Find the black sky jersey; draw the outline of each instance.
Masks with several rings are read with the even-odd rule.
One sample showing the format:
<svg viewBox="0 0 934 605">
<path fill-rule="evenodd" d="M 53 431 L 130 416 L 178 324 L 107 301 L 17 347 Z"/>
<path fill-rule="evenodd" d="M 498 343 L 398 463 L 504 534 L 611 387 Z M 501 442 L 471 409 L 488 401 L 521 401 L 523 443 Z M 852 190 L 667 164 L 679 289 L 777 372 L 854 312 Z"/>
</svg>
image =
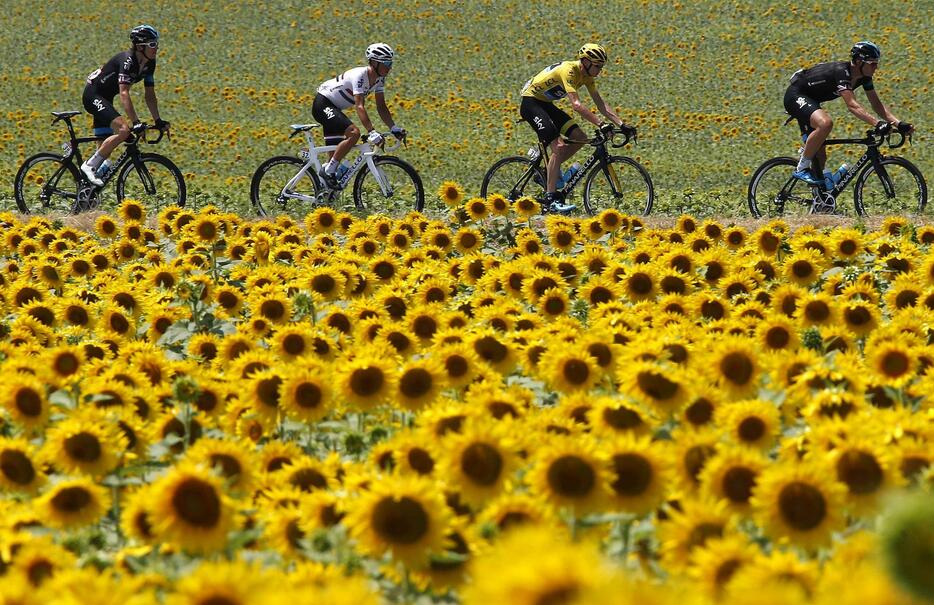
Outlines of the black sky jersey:
<svg viewBox="0 0 934 605">
<path fill-rule="evenodd" d="M 151 60 L 142 71 L 133 51 L 124 51 L 114 56 L 101 68 L 89 74 L 86 81 L 88 86 L 93 87 L 97 93 L 104 97 L 111 98 L 115 97 L 119 91 L 119 84 L 133 84 L 142 80 L 147 87 L 154 86 L 154 73 L 156 66 L 156 60 Z"/>
<path fill-rule="evenodd" d="M 842 90 L 852 90 L 861 86 L 866 90 L 872 90 L 874 86 L 871 77 L 864 77 L 857 80 L 855 86 L 851 86 L 851 64 L 846 61 L 822 63 L 809 68 L 800 70 L 792 76 L 791 85 L 797 91 L 819 103 L 831 100 L 839 96 Z"/>
</svg>

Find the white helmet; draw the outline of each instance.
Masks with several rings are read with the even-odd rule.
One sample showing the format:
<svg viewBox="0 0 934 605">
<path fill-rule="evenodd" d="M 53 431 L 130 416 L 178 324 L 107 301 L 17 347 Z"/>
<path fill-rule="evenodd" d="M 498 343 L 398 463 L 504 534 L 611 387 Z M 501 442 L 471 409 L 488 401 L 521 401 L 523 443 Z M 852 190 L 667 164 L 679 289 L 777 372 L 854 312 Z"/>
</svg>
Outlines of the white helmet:
<svg viewBox="0 0 934 605">
<path fill-rule="evenodd" d="M 374 43 L 367 47 L 365 55 L 367 59 L 381 63 L 392 63 L 394 56 L 394 51 L 389 45 L 382 43 Z"/>
</svg>

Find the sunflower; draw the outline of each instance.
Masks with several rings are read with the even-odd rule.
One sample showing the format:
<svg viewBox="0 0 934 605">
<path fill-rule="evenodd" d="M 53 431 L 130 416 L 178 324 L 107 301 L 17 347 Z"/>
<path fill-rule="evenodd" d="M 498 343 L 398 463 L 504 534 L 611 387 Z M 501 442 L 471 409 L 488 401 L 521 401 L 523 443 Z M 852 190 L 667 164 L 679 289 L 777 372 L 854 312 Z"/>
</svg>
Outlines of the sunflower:
<svg viewBox="0 0 934 605">
<path fill-rule="evenodd" d="M 754 602 L 770 605 L 783 605 L 811 603 L 820 577 L 820 568 L 817 560 L 801 559 L 797 553 L 775 549 L 767 556 L 760 556 L 739 568 L 733 576 L 726 592 L 727 602 L 737 602 L 736 595 L 757 595 Z"/>
<path fill-rule="evenodd" d="M 36 431 L 46 423 L 49 417 L 49 406 L 44 383 L 37 377 L 19 372 L 7 372 L 4 377 L 3 384 L 0 388 L 0 403 L 7 411 L 12 421 L 16 424 L 31 432 Z"/>
<path fill-rule="evenodd" d="M 648 405 L 657 410 L 663 415 L 670 414 L 685 403 L 691 397 L 688 387 L 689 379 L 685 372 L 677 367 L 672 367 L 667 364 L 660 364 L 650 361 L 635 361 L 620 366 L 616 376 L 620 384 L 620 391 L 638 401 Z"/>
<path fill-rule="evenodd" d="M 331 383 L 325 379 L 323 368 L 319 368 L 313 365 L 304 365 L 293 370 L 286 374 L 279 388 L 279 403 L 284 413 L 295 420 L 307 423 L 314 423 L 325 417 L 331 410 L 333 406 L 333 393 Z"/>
<path fill-rule="evenodd" d="M 847 440 L 838 447 L 826 453 L 829 457 L 836 471 L 836 478 L 847 487 L 847 507 L 852 515 L 871 517 L 876 513 L 882 496 L 892 488 L 900 485 L 903 481 L 896 467 L 898 456 L 890 448 L 867 436 L 858 436 Z"/>
<path fill-rule="evenodd" d="M 370 409 L 384 402 L 396 388 L 396 374 L 392 357 L 387 357 L 377 351 L 373 351 L 336 363 L 334 385 L 340 390 L 341 398 L 350 405 L 363 410 Z"/>
<path fill-rule="evenodd" d="M 41 603 L 48 600 L 39 597 L 42 593 L 38 589 L 46 588 L 51 584 L 63 573 L 76 568 L 78 564 L 76 556 L 64 547 L 53 542 L 50 537 L 36 537 L 17 545 L 5 556 L 4 567 L 5 572 L 3 586 L 0 590 L 0 598 L 4 598 L 4 603 L 17 604 Z M 17 598 L 17 579 L 21 579 L 28 591 Z M 56 589 L 55 594 L 60 596 Z"/>
<path fill-rule="evenodd" d="M 516 347 L 490 327 L 476 331 L 468 336 L 468 343 L 474 353 L 494 370 L 503 375 L 508 375 L 516 365 L 517 359 Z"/>
<path fill-rule="evenodd" d="M 741 397 L 755 392 L 758 387 L 761 369 L 758 355 L 752 341 L 746 338 L 735 336 L 728 336 L 711 343 L 711 351 L 707 358 L 709 365 L 706 369 L 707 375 L 733 397 Z"/>
<path fill-rule="evenodd" d="M 194 552 L 211 552 L 223 547 L 233 523 L 233 509 L 228 497 L 222 490 L 221 480 L 206 469 L 189 464 L 179 464 L 152 485 L 152 526 L 159 539 L 173 546 Z"/>
<path fill-rule="evenodd" d="M 539 372 L 544 380 L 555 389 L 563 393 L 567 393 L 580 391 L 585 392 L 591 389 L 603 376 L 602 370 L 587 349 L 579 345 L 570 345 L 565 347 L 551 346 L 542 354 L 539 364 Z"/>
<path fill-rule="evenodd" d="M 152 509 L 151 505 L 152 491 L 150 485 L 144 485 L 129 494 L 122 504 L 120 525 L 124 534 L 142 544 L 154 544 L 156 540 L 152 524 Z"/>
<path fill-rule="evenodd" d="M 836 480 L 832 465 L 812 460 L 798 462 L 790 461 L 767 467 L 759 476 L 750 501 L 757 522 L 767 535 L 776 539 L 788 539 L 791 543 L 807 548 L 818 547 L 829 543 L 831 534 L 844 526 L 843 513 L 847 488 Z"/>
<path fill-rule="evenodd" d="M 385 476 L 372 483 L 369 490 L 348 505 L 347 526 L 363 552 L 375 556 L 390 552 L 395 559 L 409 565 L 420 566 L 427 562 L 431 553 L 439 553 L 443 551 L 450 515 L 443 497 L 430 479 L 409 475 Z"/>
<path fill-rule="evenodd" d="M 179 577 L 177 583 L 172 586 L 167 601 L 167 605 L 248 605 L 259 603 L 268 598 L 274 598 L 270 593 L 283 588 L 285 578 L 278 578 L 268 569 L 255 562 L 248 562 L 241 559 L 229 561 L 224 560 L 217 562 L 203 561 L 194 569 Z"/>
<path fill-rule="evenodd" d="M 730 512 L 725 502 L 709 500 L 701 498 L 687 498 L 679 501 L 678 508 L 670 507 L 667 511 L 668 518 L 658 526 L 657 534 L 660 544 L 660 553 L 663 566 L 670 572 L 686 571 L 696 550 L 704 546 L 708 540 L 721 539 L 730 535 L 735 531 Z"/>
<path fill-rule="evenodd" d="M 482 528 L 489 528 L 489 533 L 501 533 L 524 526 L 551 527 L 558 533 L 565 527 L 560 521 L 552 508 L 540 499 L 531 494 L 522 492 L 507 492 L 488 502 L 478 514 L 476 524 Z"/>
<path fill-rule="evenodd" d="M 717 452 L 722 445 L 720 434 L 712 427 L 704 426 L 698 429 L 692 428 L 679 428 L 672 432 L 672 439 L 674 443 L 674 466 L 681 480 L 680 482 L 684 491 L 693 491 L 700 487 L 700 477 L 707 463 Z"/>
<path fill-rule="evenodd" d="M 185 452 L 185 458 L 195 464 L 210 469 L 225 482 L 225 488 L 233 493 L 250 494 L 258 479 L 259 471 L 259 461 L 252 446 L 243 441 L 230 439 L 202 438 Z"/>
<path fill-rule="evenodd" d="M 317 490 L 326 490 L 333 487 L 336 482 L 330 467 L 322 461 L 306 455 L 294 458 L 284 465 L 280 472 L 276 476 L 276 480 L 293 487 L 303 493 L 310 493 Z"/>
<path fill-rule="evenodd" d="M 46 478 L 32 445 L 24 439 L 20 438 L 0 437 L 0 488 L 4 491 L 12 491 L 23 492 L 34 495 L 43 484 Z"/>
<path fill-rule="evenodd" d="M 571 604 L 619 602 L 620 591 L 629 591 L 629 587 L 621 587 L 618 579 L 613 576 L 603 564 L 595 546 L 587 542 L 574 544 L 567 538 L 556 538 L 554 530 L 546 526 L 523 526 L 507 533 L 490 551 L 478 556 L 470 563 L 469 572 L 473 580 L 461 590 L 463 605 L 485 605 L 493 603 L 509 603 L 513 605 Z M 611 586 L 616 589 L 605 593 Z"/>
<path fill-rule="evenodd" d="M 725 435 L 737 444 L 767 451 L 774 443 L 780 431 L 780 411 L 773 402 L 756 399 L 733 402 L 719 408 L 715 420 Z"/>
<path fill-rule="evenodd" d="M 819 253 L 809 249 L 802 249 L 788 256 L 784 261 L 782 269 L 787 281 L 803 287 L 808 287 L 820 278 L 824 266 L 825 260 Z"/>
<path fill-rule="evenodd" d="M 579 516 L 602 507 L 607 499 L 610 473 L 605 461 L 605 452 L 598 449 L 594 441 L 585 437 L 560 437 L 551 439 L 535 452 L 533 465 L 526 477 L 534 493 L 559 508 L 568 507 L 574 516 Z"/>
<path fill-rule="evenodd" d="M 658 424 L 656 416 L 650 409 L 641 404 L 617 397 L 607 396 L 593 398 L 589 418 L 595 434 L 605 437 L 622 434 L 631 434 L 638 437 L 650 435 Z"/>
<path fill-rule="evenodd" d="M 393 401 L 402 407 L 411 410 L 419 409 L 431 403 L 445 387 L 445 368 L 440 361 L 432 357 L 423 357 L 419 359 L 411 359 L 405 362 L 398 370 L 398 376 L 395 383 L 396 389 L 392 397 Z"/>
<path fill-rule="evenodd" d="M 669 449 L 665 442 L 657 441 L 653 442 L 647 436 L 637 437 L 631 434 L 616 437 L 601 447 L 607 458 L 610 473 L 609 490 L 611 508 L 640 516 L 656 508 L 664 501 L 670 481 L 670 460 Z"/>
<path fill-rule="evenodd" d="M 871 333 L 879 324 L 881 317 L 881 313 L 879 309 L 876 305 L 862 301 L 845 303 L 840 310 L 842 322 L 851 333 L 858 337 L 864 337 Z"/>
<path fill-rule="evenodd" d="M 797 325 L 781 314 L 770 313 L 755 326 L 756 339 L 764 352 L 794 352 L 800 345 L 800 336 Z"/>
<path fill-rule="evenodd" d="M 106 475 L 117 467 L 127 446 L 127 441 L 116 425 L 100 411 L 94 408 L 88 408 L 71 414 L 65 419 L 59 421 L 47 431 L 42 453 L 43 459 L 55 467 L 68 473 L 83 473 L 96 477 Z"/>
<path fill-rule="evenodd" d="M 46 525 L 61 529 L 72 529 L 97 523 L 110 507 L 110 497 L 106 489 L 95 483 L 89 478 L 64 479 L 49 487 L 47 491 L 36 500 L 36 507 Z"/>
<path fill-rule="evenodd" d="M 764 454 L 756 450 L 730 445 L 724 445 L 706 463 L 700 474 L 701 494 L 716 500 L 724 500 L 735 513 L 746 514 L 750 511 L 749 502 L 759 476 L 769 463 Z"/>
<path fill-rule="evenodd" d="M 479 507 L 508 489 L 510 477 L 517 466 L 516 445 L 502 424 L 487 420 L 465 422 L 458 433 L 450 434 L 444 439 L 441 462 L 445 477 L 458 492 L 463 502 Z"/>
<path fill-rule="evenodd" d="M 455 181 L 444 181 L 438 189 L 438 196 L 443 203 L 450 208 L 454 208 L 460 205 L 464 198 L 465 194 L 463 187 Z"/>
<path fill-rule="evenodd" d="M 759 549 L 744 536 L 740 534 L 732 534 L 722 538 L 710 538 L 705 541 L 704 545 L 695 549 L 691 557 L 692 563 L 690 574 L 712 599 L 721 599 L 725 591 L 729 589 L 731 581 L 739 570 L 757 560 L 759 556 Z"/>
<path fill-rule="evenodd" d="M 529 220 L 533 216 L 540 214 L 541 210 L 541 206 L 538 201 L 531 197 L 523 196 L 516 200 L 513 205 L 513 210 L 520 219 Z"/>
<path fill-rule="evenodd" d="M 918 367 L 918 359 L 916 350 L 912 347 L 897 341 L 886 341 L 874 346 L 868 346 L 865 352 L 866 364 L 872 375 L 876 380 L 892 388 L 901 388 L 914 378 Z"/>
</svg>

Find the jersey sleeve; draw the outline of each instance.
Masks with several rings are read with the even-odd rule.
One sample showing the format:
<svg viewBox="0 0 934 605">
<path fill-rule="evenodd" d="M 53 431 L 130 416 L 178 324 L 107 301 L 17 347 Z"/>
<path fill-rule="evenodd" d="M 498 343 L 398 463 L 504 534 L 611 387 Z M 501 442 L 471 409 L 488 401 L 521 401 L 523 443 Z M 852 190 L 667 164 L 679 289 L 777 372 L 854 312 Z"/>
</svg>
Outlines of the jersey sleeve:
<svg viewBox="0 0 934 605">
<path fill-rule="evenodd" d="M 351 84 L 352 88 L 352 95 L 362 94 L 366 94 L 368 90 L 367 74 L 366 69 L 360 69 L 357 73 L 353 75 Z"/>
<path fill-rule="evenodd" d="M 871 77 L 864 80 L 862 85 L 863 85 L 864 90 L 868 91 L 870 90 L 874 90 L 874 84 L 872 79 Z"/>
<path fill-rule="evenodd" d="M 835 90 L 838 95 L 845 90 L 852 90 L 850 78 L 850 70 L 846 67 L 844 67 L 835 71 L 834 77 L 836 81 L 835 84 Z"/>
<path fill-rule="evenodd" d="M 128 55 L 120 61 L 117 72 L 118 76 L 117 80 L 119 84 L 126 84 L 128 85 L 133 83 L 133 75 L 135 63 L 131 55 Z"/>
<path fill-rule="evenodd" d="M 573 68 L 569 68 L 567 69 L 562 69 L 558 70 L 565 93 L 577 93 L 577 88 L 574 83 L 575 79 L 572 72 Z"/>
<path fill-rule="evenodd" d="M 385 89 L 385 78 L 378 78 L 374 85 L 372 91 L 375 93 L 383 93 Z"/>
</svg>

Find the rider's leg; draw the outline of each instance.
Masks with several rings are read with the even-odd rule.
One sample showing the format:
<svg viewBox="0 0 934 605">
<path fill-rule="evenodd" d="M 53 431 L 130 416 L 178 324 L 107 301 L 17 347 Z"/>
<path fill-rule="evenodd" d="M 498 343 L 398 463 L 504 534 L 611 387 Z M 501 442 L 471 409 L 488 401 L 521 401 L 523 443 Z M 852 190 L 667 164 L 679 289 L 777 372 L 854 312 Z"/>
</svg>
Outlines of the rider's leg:
<svg viewBox="0 0 934 605">
<path fill-rule="evenodd" d="M 810 168 L 812 160 L 820 154 L 818 161 L 822 167 L 826 159 L 826 152 L 823 148 L 823 144 L 828 137 L 833 127 L 833 121 L 829 114 L 823 109 L 818 109 L 810 115 L 809 123 L 812 129 L 805 143 L 801 158 L 798 165 L 798 170 L 804 170 Z"/>
<path fill-rule="evenodd" d="M 546 192 L 552 193 L 556 191 L 557 185 L 557 181 L 561 173 L 560 167 L 563 162 L 571 157 L 580 150 L 584 143 L 584 135 L 580 128 L 575 125 L 572 125 L 568 128 L 565 136 L 571 141 L 560 138 L 554 140 L 550 146 L 552 152 L 547 165 L 547 173 Z"/>
<path fill-rule="evenodd" d="M 360 131 L 355 125 L 351 124 L 346 129 L 344 133 L 344 138 L 337 146 L 335 150 L 331 153 L 329 161 L 325 164 L 324 168 L 326 173 L 332 175 L 336 173 L 337 168 L 341 161 L 359 141 L 360 137 Z"/>
<path fill-rule="evenodd" d="M 111 123 L 111 127 L 113 134 L 102 142 L 95 155 L 99 155 L 102 161 L 110 156 L 116 147 L 128 139 L 130 133 L 130 129 L 125 120 L 122 116 L 114 119 Z"/>
</svg>

